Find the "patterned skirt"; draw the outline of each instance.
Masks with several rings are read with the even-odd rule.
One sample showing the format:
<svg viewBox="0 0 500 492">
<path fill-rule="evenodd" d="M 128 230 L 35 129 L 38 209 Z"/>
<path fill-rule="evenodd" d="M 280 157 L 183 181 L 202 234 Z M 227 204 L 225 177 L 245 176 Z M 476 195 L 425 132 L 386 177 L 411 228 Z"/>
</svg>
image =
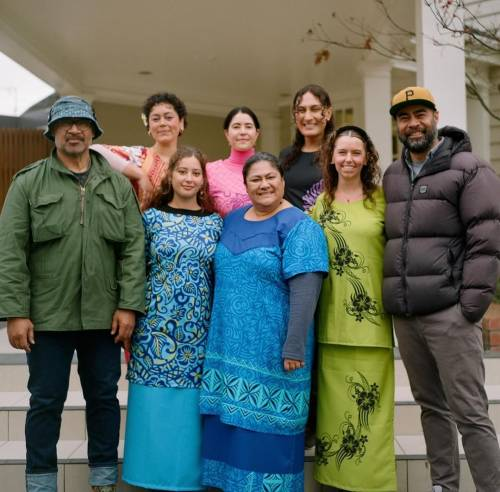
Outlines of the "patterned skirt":
<svg viewBox="0 0 500 492">
<path fill-rule="evenodd" d="M 202 483 L 206 486 L 216 487 L 226 492 L 304 492 L 304 434 L 284 435 L 257 432 L 222 423 L 217 415 L 204 415 L 202 455 Z"/>
<path fill-rule="evenodd" d="M 354 347 L 320 343 L 318 361 L 318 415 L 316 437 L 316 458 L 313 477 L 320 483 L 351 491 L 376 492 L 392 492 L 397 490 L 394 445 L 394 371 L 393 350 L 388 348 Z"/>
<path fill-rule="evenodd" d="M 186 491 L 203 490 L 201 483 L 201 417 L 199 411 L 199 389 L 157 388 L 131 383 L 129 389 L 123 470 L 123 480 L 133 485 L 155 490 Z"/>
</svg>

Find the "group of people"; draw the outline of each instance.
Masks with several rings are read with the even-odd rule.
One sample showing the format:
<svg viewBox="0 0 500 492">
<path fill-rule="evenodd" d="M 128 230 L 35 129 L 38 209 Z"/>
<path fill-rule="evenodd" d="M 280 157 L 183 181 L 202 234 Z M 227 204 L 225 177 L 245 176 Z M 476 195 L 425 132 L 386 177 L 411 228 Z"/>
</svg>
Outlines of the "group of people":
<svg viewBox="0 0 500 492">
<path fill-rule="evenodd" d="M 500 251 L 500 182 L 491 167 L 473 154 L 466 132 L 450 126 L 437 130 L 439 113 L 429 90 L 411 86 L 394 95 L 390 108 L 403 148 L 402 157 L 385 172 L 382 186 L 376 146 L 364 129 L 352 124 L 335 129 L 331 99 L 322 87 L 311 84 L 299 90 L 292 101 L 295 141 L 278 156 L 254 150 L 261 130 L 257 115 L 245 105 L 230 110 L 222 126 L 231 151 L 227 158 L 208 163 L 199 149 L 178 145 L 188 122 L 185 104 L 171 92 L 152 95 L 144 104 L 142 119 L 154 143 L 150 148 L 91 144 L 103 132 L 89 103 L 74 96 L 61 97 L 51 108 L 46 136 L 56 144 L 52 155 L 21 170 L 13 179 L 0 219 L 0 315 L 7 318 L 10 344 L 28 353 L 30 405 L 26 421 L 26 487 L 28 492 L 57 491 L 57 442 L 74 350 L 86 403 L 90 484 L 95 492 L 114 492 L 118 478 L 117 453 L 120 420 L 117 397 L 122 345 L 127 350 L 129 387 L 123 470 L 124 481 L 149 490 L 248 492 L 303 492 L 305 430 L 315 435 L 315 479 L 331 491 L 395 491 L 393 324 L 415 399 L 420 406 L 434 492 L 459 490 L 458 426 L 477 491 L 500 491 L 500 453 L 485 394 L 480 321 L 494 294 Z"/>
</svg>

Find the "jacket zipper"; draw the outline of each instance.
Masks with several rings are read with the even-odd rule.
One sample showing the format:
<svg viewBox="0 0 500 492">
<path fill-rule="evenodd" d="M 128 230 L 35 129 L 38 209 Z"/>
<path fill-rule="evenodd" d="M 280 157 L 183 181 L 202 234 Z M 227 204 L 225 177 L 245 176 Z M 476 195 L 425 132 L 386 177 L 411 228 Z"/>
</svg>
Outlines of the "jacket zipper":
<svg viewBox="0 0 500 492">
<path fill-rule="evenodd" d="M 81 186 L 80 184 L 80 225 L 84 226 L 84 217 L 85 199 L 85 186 Z"/>
<path fill-rule="evenodd" d="M 404 311 L 406 316 L 410 316 L 408 309 L 408 288 L 406 276 L 407 274 L 407 260 L 408 238 L 408 233 L 410 218 L 410 212 L 412 204 L 413 198 L 413 192 L 416 179 L 412 181 L 410 176 L 410 196 L 406 204 L 405 219 L 403 238 L 402 253 L 402 265 L 403 269 L 402 274 L 402 279 L 404 295 L 403 300 L 404 307 Z"/>
</svg>

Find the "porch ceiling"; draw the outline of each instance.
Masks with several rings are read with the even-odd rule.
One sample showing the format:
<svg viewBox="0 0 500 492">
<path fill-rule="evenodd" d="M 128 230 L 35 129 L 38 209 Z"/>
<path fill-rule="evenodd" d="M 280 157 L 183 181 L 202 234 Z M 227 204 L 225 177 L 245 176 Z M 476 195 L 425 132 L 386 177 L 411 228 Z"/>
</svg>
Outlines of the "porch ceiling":
<svg viewBox="0 0 500 492">
<path fill-rule="evenodd" d="M 221 114 L 234 104 L 248 104 L 260 111 L 277 111 L 280 101 L 287 101 L 299 86 L 308 82 L 316 82 L 326 85 L 330 90 L 348 92 L 358 88 L 360 75 L 356 68 L 366 54 L 357 50 L 333 49 L 329 62 L 314 66 L 314 52 L 321 48 L 320 44 L 302 40 L 314 22 L 322 22 L 336 39 L 343 39 L 349 34 L 330 18 L 333 10 L 344 19 L 354 16 L 364 19 L 374 29 L 384 29 L 384 17 L 372 0 L 309 0 L 305 1 L 265 0 L 142 0 L 94 0 L 62 2 L 58 0 L 0 0 L 0 49 L 62 93 L 75 92 L 100 101 L 137 104 L 153 91 L 168 90 L 178 93 L 189 105 L 191 110 L 207 114 Z M 387 0 L 392 15 L 406 27 L 413 28 L 414 0 Z M 144 70 L 152 74 L 141 75 Z"/>
</svg>

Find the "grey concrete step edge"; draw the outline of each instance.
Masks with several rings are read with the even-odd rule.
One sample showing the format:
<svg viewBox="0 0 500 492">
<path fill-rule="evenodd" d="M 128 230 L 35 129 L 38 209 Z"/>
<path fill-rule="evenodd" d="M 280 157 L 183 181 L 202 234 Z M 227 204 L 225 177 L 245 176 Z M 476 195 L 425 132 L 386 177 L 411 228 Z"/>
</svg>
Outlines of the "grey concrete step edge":
<svg viewBox="0 0 500 492">
<path fill-rule="evenodd" d="M 0 411 L 26 411 L 29 407 L 29 394 L 26 390 L 22 392 L 0 392 Z M 398 406 L 415 406 L 416 404 L 411 394 L 410 388 L 406 386 L 400 386 L 395 388 L 395 404 Z M 68 392 L 68 398 L 65 404 L 65 410 L 73 411 L 85 409 L 85 403 L 81 391 L 76 390 Z M 500 404 L 500 385 L 486 385 L 486 391 L 488 395 L 490 405 L 495 405 Z M 125 390 L 118 390 L 118 397 L 121 409 L 126 409 L 128 392 Z M 2 400 L 10 400 L 10 403 L 2 403 Z"/>
<path fill-rule="evenodd" d="M 426 460 L 425 447 L 423 435 L 413 436 L 400 435 L 395 437 L 394 441 L 396 460 L 401 461 Z M 15 464 L 25 464 L 24 451 L 24 441 L 2 441 L 0 444 L 0 465 Z M 68 457 L 58 459 L 58 464 L 84 464 L 88 462 L 84 450 L 87 450 L 87 441 L 83 440 L 81 441 L 60 441 L 59 445 L 63 447 L 65 443 L 74 443 L 71 447 L 73 450 Z M 314 448 L 305 450 L 304 457 L 305 462 L 314 462 Z M 123 440 L 121 440 L 119 446 L 119 462 L 123 462 Z M 9 447 L 15 447 L 14 457 L 5 457 Z M 460 458 L 464 460 L 465 456 L 461 444 L 460 447 Z M 500 434 L 496 437 L 500 439 Z"/>
<path fill-rule="evenodd" d="M 13 353 L 0 353 L 0 366 L 11 365 L 26 365 L 26 354 L 20 351 Z M 77 357 L 75 353 L 72 360 L 72 364 L 77 364 Z M 122 363 L 126 363 L 123 351 L 122 353 L 121 360 Z"/>
<path fill-rule="evenodd" d="M 0 366 L 5 365 L 22 365 L 26 364 L 26 354 L 21 351 L 15 351 L 17 352 L 0 353 Z M 489 351 L 484 354 L 484 359 L 500 359 L 500 352 L 495 352 Z M 395 360 L 400 361 L 401 359 L 399 351 L 397 347 L 394 350 L 394 356 Z M 73 358 L 73 364 L 77 364 L 77 359 L 76 354 Z M 125 363 L 124 353 L 122 351 L 122 363 Z"/>
</svg>

